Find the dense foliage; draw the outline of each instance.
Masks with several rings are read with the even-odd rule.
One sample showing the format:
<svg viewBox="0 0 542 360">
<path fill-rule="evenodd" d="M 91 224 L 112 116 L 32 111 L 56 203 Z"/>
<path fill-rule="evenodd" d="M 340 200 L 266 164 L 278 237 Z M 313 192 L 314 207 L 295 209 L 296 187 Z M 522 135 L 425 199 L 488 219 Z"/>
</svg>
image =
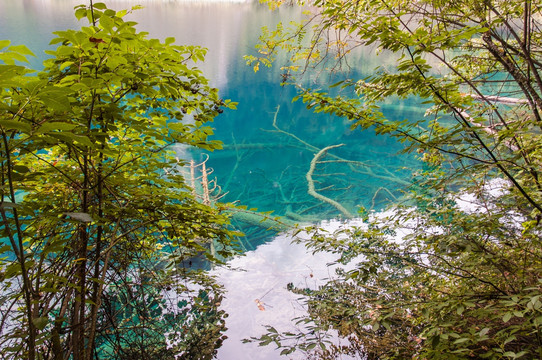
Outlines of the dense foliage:
<svg viewBox="0 0 542 360">
<path fill-rule="evenodd" d="M 306 296 L 309 316 L 298 321 L 307 325 L 306 330 L 298 333 L 281 333 L 273 329 L 258 340 L 281 346 L 285 354 L 298 350 L 319 358 L 337 358 L 343 353 L 370 359 L 542 358 L 542 250 L 540 222 L 542 215 L 541 153 L 542 97 L 542 8 L 539 2 L 527 0 L 446 1 L 432 0 L 316 0 L 294 2 L 307 6 L 308 20 L 296 27 L 280 25 L 275 31 L 265 30 L 257 56 L 249 56 L 248 61 L 258 69 L 259 64 L 269 65 L 280 48 L 290 52 L 292 62 L 285 67 L 292 76 L 295 70 L 317 66 L 334 67 L 350 63 L 355 66 L 355 48 L 370 46 L 375 51 L 397 59 L 395 66 L 378 68 L 366 79 L 348 79 L 336 85 L 343 92 L 332 96 L 329 90 L 301 88 L 299 97 L 310 108 L 348 118 L 355 127 L 393 136 L 407 144 L 408 150 L 418 154 L 424 165 L 414 176 L 413 186 L 406 192 L 404 201 L 382 216 L 365 216 L 367 226 L 340 230 L 331 234 L 319 229 L 312 229 L 312 238 L 307 245 L 311 250 L 336 252 L 339 262 L 350 265 L 319 289 L 291 289 Z M 388 119 L 382 113 L 380 105 L 412 96 L 419 98 L 427 107 L 424 119 Z M 343 346 L 332 346 L 321 339 L 332 329 L 349 342 Z M 275 7 L 283 2 L 268 0 Z"/>
<path fill-rule="evenodd" d="M 190 146 L 215 149 L 220 145 L 206 139 L 213 132 L 204 124 L 234 104 L 221 99 L 194 64 L 204 58 L 205 50 L 195 46 L 177 46 L 171 37 L 162 42 L 136 30 L 134 22 L 123 20 L 128 11 L 115 12 L 100 3 L 76 7 L 75 16 L 90 23 L 79 30 L 57 31 L 42 72 L 36 72 L 20 65 L 32 53 L 22 45 L 11 46 L 8 40 L 0 40 L 0 195 L 1 234 L 0 287 L 0 358 L 5 359 L 174 359 L 212 359 L 223 339 L 224 313 L 218 309 L 221 290 L 215 282 L 201 271 L 202 258 L 216 261 L 209 251 L 212 246 L 218 256 L 230 255 L 232 233 L 226 230 L 227 218 L 216 209 L 195 200 L 182 175 L 183 161 L 178 158 L 179 146 Z"/>
</svg>

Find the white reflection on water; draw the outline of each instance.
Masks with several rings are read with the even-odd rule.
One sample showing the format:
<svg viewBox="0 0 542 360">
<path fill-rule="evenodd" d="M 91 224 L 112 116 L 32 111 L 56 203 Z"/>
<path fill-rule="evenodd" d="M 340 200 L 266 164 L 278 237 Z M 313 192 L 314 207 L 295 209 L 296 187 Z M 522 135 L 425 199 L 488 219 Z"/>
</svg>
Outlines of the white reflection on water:
<svg viewBox="0 0 542 360">
<path fill-rule="evenodd" d="M 277 237 L 271 242 L 261 245 L 254 251 L 247 252 L 245 256 L 237 258 L 229 262 L 230 267 L 243 270 L 216 269 L 214 272 L 227 291 L 222 307 L 229 315 L 226 323 L 228 339 L 219 350 L 218 359 L 223 360 L 277 360 L 281 350 L 275 349 L 274 343 L 260 348 L 257 343 L 241 344 L 242 339 L 259 336 L 265 333 L 264 325 L 274 326 L 278 331 L 297 331 L 292 319 L 306 314 L 300 296 L 288 291 L 287 284 L 292 283 L 297 287 L 314 289 L 324 284 L 325 280 L 334 277 L 336 266 L 326 266 L 336 260 L 336 256 L 326 253 L 319 253 L 312 255 L 302 244 L 291 244 L 291 236 L 285 234 Z M 343 224 L 335 220 L 322 224 L 330 233 Z M 285 359 L 305 359 L 302 353 L 289 354 Z M 351 220 L 348 226 L 361 226 L 360 220 Z M 261 312 L 255 300 L 260 299 L 265 309 Z M 352 358 L 344 356 L 340 359 L 348 360 Z"/>
</svg>

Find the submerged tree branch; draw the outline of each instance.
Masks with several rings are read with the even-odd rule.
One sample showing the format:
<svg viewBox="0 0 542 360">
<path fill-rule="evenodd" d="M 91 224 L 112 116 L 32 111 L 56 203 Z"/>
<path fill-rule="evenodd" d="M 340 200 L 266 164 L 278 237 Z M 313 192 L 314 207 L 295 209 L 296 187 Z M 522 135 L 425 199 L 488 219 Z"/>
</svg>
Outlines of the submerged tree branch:
<svg viewBox="0 0 542 360">
<path fill-rule="evenodd" d="M 315 198 L 327 203 L 331 205 L 341 212 L 347 218 L 352 218 L 353 216 L 346 208 L 337 202 L 316 192 L 313 178 L 312 178 L 316 165 L 321 157 L 322 157 L 331 149 L 339 147 L 344 146 L 344 144 L 337 145 L 333 145 L 326 147 L 322 149 L 315 155 L 310 164 L 310 168 L 306 175 L 306 179 L 308 183 L 308 194 Z"/>
</svg>

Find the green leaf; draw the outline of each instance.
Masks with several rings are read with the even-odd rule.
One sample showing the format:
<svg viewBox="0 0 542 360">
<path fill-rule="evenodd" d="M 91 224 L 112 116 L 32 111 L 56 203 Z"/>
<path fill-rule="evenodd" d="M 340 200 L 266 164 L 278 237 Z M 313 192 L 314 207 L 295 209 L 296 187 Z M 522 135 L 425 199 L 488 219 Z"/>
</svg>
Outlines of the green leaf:
<svg viewBox="0 0 542 360">
<path fill-rule="evenodd" d="M 78 126 L 79 125 L 62 122 L 58 122 L 53 121 L 49 122 L 46 122 L 40 126 L 36 132 L 39 133 L 48 133 L 55 130 L 59 131 L 63 131 L 72 130 Z"/>
<path fill-rule="evenodd" d="M 70 89 L 50 86 L 38 93 L 38 98 L 43 101 L 44 105 L 54 110 L 59 111 L 67 111 L 71 110 L 71 106 L 68 96 L 72 93 Z"/>
<path fill-rule="evenodd" d="M 503 322 L 505 322 L 505 323 L 509 321 L 513 316 L 514 315 L 510 312 L 507 312 L 502 318 Z"/>
<path fill-rule="evenodd" d="M 280 354 L 281 356 L 283 355 L 287 355 L 293 352 L 293 349 L 291 349 L 285 348 L 287 349 L 283 349 Z"/>
<path fill-rule="evenodd" d="M 503 345 L 504 344 L 505 345 L 517 339 L 518 338 L 514 335 L 513 335 L 509 337 L 504 341 Z"/>
<path fill-rule="evenodd" d="M 19 207 L 22 205 L 11 202 L 2 201 L 1 203 L 0 201 L 0 208 L 14 208 Z"/>
<path fill-rule="evenodd" d="M 12 120 L 0 120 L 0 127 L 1 127 L 8 130 L 19 130 L 26 133 L 30 133 L 31 129 L 31 125 L 22 121 Z"/>
<path fill-rule="evenodd" d="M 36 317 L 38 318 L 33 318 L 32 321 L 34 325 L 37 329 L 42 330 L 46 327 L 49 321 L 50 320 L 46 317 Z"/>
<path fill-rule="evenodd" d="M 9 79 L 11 79 L 15 77 L 24 73 L 25 69 L 24 67 L 16 65 L 0 65 L 0 86 L 2 86 L 2 83 Z M 10 83 L 5 83 L 8 84 Z"/>
<path fill-rule="evenodd" d="M 35 54 L 29 49 L 24 45 L 14 45 L 9 48 L 10 51 L 13 51 L 23 55 L 27 55 L 35 57 Z M 1 48 L 1 43 L 0 46 Z"/>
<path fill-rule="evenodd" d="M 86 17 L 87 15 L 87 9 L 83 8 L 78 8 L 75 12 L 75 16 L 77 20 L 81 20 L 81 19 Z"/>
<path fill-rule="evenodd" d="M 114 22 L 112 18 L 106 15 L 102 15 L 100 18 L 99 22 L 101 27 L 108 32 L 111 32 L 114 26 Z"/>
<path fill-rule="evenodd" d="M 15 165 L 12 167 L 14 171 L 22 174 L 23 173 L 31 172 L 30 171 L 30 170 L 27 166 L 21 165 Z"/>
<path fill-rule="evenodd" d="M 452 343 L 456 344 L 459 344 L 464 343 L 470 340 L 469 338 L 460 338 L 456 340 Z"/>
<path fill-rule="evenodd" d="M 10 45 L 11 42 L 8 40 L 0 40 L 0 49 L 2 49 Z"/>
<path fill-rule="evenodd" d="M 60 71 L 62 71 L 66 69 L 66 68 L 71 66 L 75 63 L 72 61 L 67 61 L 63 63 L 62 63 L 60 67 L 59 66 Z"/>
<path fill-rule="evenodd" d="M 99 2 L 98 3 L 94 3 L 93 6 L 96 9 L 104 10 L 108 8 L 107 7 L 106 4 Z"/>
</svg>

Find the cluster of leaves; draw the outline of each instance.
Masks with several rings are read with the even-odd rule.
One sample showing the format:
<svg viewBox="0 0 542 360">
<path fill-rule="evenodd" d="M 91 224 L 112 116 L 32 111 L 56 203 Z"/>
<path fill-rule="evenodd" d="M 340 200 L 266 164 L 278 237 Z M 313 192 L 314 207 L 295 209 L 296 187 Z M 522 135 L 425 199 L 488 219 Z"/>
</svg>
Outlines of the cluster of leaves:
<svg viewBox="0 0 542 360">
<path fill-rule="evenodd" d="M 77 6 L 74 13 L 78 19 L 88 20 L 89 25 L 77 30 L 58 31 L 50 44 L 57 45 L 39 73 L 17 64 L 33 54 L 23 45 L 11 46 L 7 39 L 0 42 L 0 202 L 1 228 L 0 295 L 2 306 L 0 317 L 0 358 L 92 360 L 96 357 L 154 359 L 157 353 L 166 358 L 211 358 L 222 339 L 224 313 L 217 310 L 221 288 L 197 269 L 192 269 L 192 261 L 203 257 L 216 261 L 209 253 L 210 244 L 216 245 L 216 255 L 224 257 L 230 255 L 232 234 L 227 228 L 228 219 L 215 208 L 198 203 L 188 190 L 174 146 L 180 144 L 216 150 L 220 145 L 207 139 L 212 130 L 206 124 L 226 108 L 233 108 L 236 104 L 219 99 L 218 92 L 193 64 L 204 59 L 205 50 L 196 46 L 177 46 L 171 37 L 162 42 L 136 30 L 134 22 L 123 20 L 128 11 L 112 11 L 104 3 Z M 166 334 L 175 334 L 175 340 L 167 339 Z"/>
<path fill-rule="evenodd" d="M 282 49 L 293 51 L 292 62 L 304 53 L 306 64 L 350 59 L 349 51 L 358 46 L 371 46 L 397 59 L 396 67 L 375 69 L 374 74 L 364 79 L 347 79 L 336 85 L 348 91 L 332 97 L 327 90 L 302 89 L 299 96 L 309 108 L 351 119 L 352 126 L 394 136 L 420 155 L 425 167 L 415 174 L 415 183 L 405 197 L 405 203 L 396 206 L 391 217 L 367 218 L 368 226 L 331 233 L 316 229 L 307 245 L 314 251 L 329 251 L 337 254 L 339 263 L 353 263 L 353 270 L 340 272 L 321 289 L 305 293 L 309 314 L 306 319 L 324 333 L 332 329 L 351 341 L 347 347 L 327 347 L 312 354 L 321 358 L 336 358 L 342 353 L 356 354 L 367 359 L 441 358 L 452 359 L 475 358 L 539 358 L 542 351 L 542 264 L 540 220 L 542 216 L 541 156 L 542 96 L 542 8 L 536 2 L 491 0 L 482 2 L 467 0 L 440 1 L 366 0 L 316 0 L 297 4 L 310 6 L 311 16 L 292 33 L 276 32 L 260 46 L 271 44 L 262 54 Z M 379 106 L 388 99 L 404 99 L 414 96 L 427 103 L 426 117 L 421 119 L 388 119 L 383 114 Z M 274 343 L 287 349 L 307 351 L 308 334 L 268 334 Z M 292 42 L 305 36 L 310 31 L 313 35 L 302 51 L 292 47 Z M 466 193 L 474 198 L 470 210 L 459 204 Z M 286 341 L 295 340 L 294 349 Z M 490 179 L 501 179 L 498 185 Z"/>
<path fill-rule="evenodd" d="M 430 358 L 482 358 L 521 357 L 530 358 L 537 356 L 541 345 L 538 338 L 542 315 L 540 299 L 541 284 L 539 276 L 540 260 L 539 231 L 524 229 L 502 219 L 510 219 L 507 205 L 496 209 L 493 205 L 497 200 L 481 195 L 476 201 L 483 204 L 474 212 L 463 210 L 452 201 L 443 202 L 427 197 L 424 203 L 424 211 L 415 212 L 405 208 L 398 208 L 393 216 L 381 219 L 372 219 L 369 228 L 346 229 L 328 235 L 317 229 L 309 245 L 316 250 L 336 253 L 340 263 L 355 262 L 355 269 L 338 273 L 336 278 L 320 289 L 309 294 L 308 307 L 311 319 L 324 329 L 337 329 L 340 335 L 354 339 L 355 347 L 370 358 L 405 358 L 415 356 Z M 399 231 L 404 235 L 397 239 Z"/>
</svg>

